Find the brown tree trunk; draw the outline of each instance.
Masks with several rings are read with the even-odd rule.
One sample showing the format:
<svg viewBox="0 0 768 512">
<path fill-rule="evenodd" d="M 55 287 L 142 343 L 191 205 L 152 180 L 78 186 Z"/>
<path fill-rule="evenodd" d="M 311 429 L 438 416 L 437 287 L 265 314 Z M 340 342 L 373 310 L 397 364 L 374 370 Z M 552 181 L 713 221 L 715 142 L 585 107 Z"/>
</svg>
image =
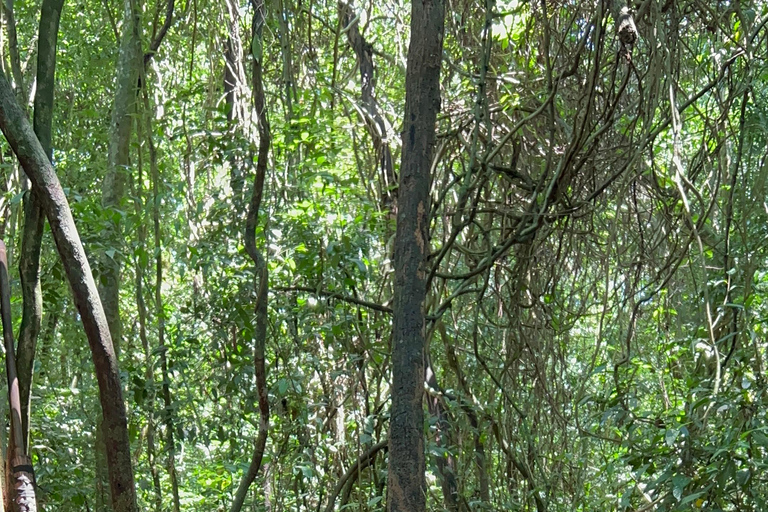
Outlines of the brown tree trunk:
<svg viewBox="0 0 768 512">
<path fill-rule="evenodd" d="M 435 141 L 436 118 L 440 107 L 440 91 L 439 84 L 444 26 L 444 0 L 417 0 L 412 2 L 411 35 L 407 64 L 402 160 L 399 180 L 397 226 L 395 238 L 394 263 L 395 268 L 393 346 L 393 378 L 391 411 L 387 511 L 392 512 L 424 512 L 426 495 L 423 413 L 425 318 L 423 308 L 426 295 L 426 263 L 430 248 L 428 231 L 430 208 L 430 170 Z"/>
<path fill-rule="evenodd" d="M 0 127 L 33 185 L 33 191 L 37 196 L 48 219 L 56 245 L 64 266 L 77 308 L 90 346 L 100 392 L 112 503 L 115 512 L 138 512 L 125 409 L 117 361 L 109 330 L 90 267 L 62 187 L 44 151 L 14 96 L 10 85 L 4 76 L 0 73 Z"/>
<path fill-rule="evenodd" d="M 10 310 L 11 306 L 7 255 L 5 243 L 0 240 L 0 311 L 3 331 L 10 410 L 10 436 L 7 455 L 8 465 L 7 492 L 10 498 L 11 507 L 14 512 L 36 512 L 37 506 L 34 485 L 34 475 L 30 458 L 25 451 L 22 433 L 22 411 L 16 365 L 11 314 Z"/>
</svg>

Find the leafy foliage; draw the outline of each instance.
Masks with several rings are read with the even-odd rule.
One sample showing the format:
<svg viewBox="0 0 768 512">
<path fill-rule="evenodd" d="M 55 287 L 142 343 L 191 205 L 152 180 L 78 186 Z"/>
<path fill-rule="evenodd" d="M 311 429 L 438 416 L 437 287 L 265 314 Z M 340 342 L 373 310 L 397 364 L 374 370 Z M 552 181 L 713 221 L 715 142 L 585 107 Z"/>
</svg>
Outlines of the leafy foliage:
<svg viewBox="0 0 768 512">
<path fill-rule="evenodd" d="M 639 38 L 632 49 L 620 46 L 608 2 L 448 1 L 442 73 L 442 107 L 433 169 L 429 287 L 426 305 L 430 372 L 426 398 L 440 404 L 441 417 L 430 406 L 426 427 L 430 511 L 446 507 L 445 470 L 455 477 L 458 510 L 663 510 L 760 511 L 768 507 L 768 425 L 765 372 L 768 299 L 766 180 L 766 51 L 768 7 L 764 2 L 642 2 L 632 7 Z M 152 510 L 156 493 L 171 507 L 159 351 L 167 357 L 182 510 L 227 510 L 250 456 L 259 418 L 253 359 L 253 269 L 243 247 L 243 230 L 258 144 L 250 81 L 251 4 L 193 1 L 178 5 L 175 23 L 147 69 L 148 110 L 137 100 L 128 190 L 118 210 L 101 207 L 121 3 L 85 1 L 64 7 L 58 51 L 53 159 L 89 255 L 122 253 L 121 311 L 124 329 L 120 358 L 141 510 Z M 272 142 L 257 242 L 268 261 L 270 284 L 267 360 L 272 417 L 264 466 L 246 503 L 253 510 L 321 510 L 334 492 L 334 510 L 384 510 L 386 498 L 386 450 L 377 451 L 347 483 L 340 480 L 362 455 L 389 436 L 393 213 L 383 200 L 391 186 L 384 181 L 363 102 L 355 52 L 348 45 L 337 2 L 294 2 L 270 1 L 262 51 Z M 92 363 L 49 231 L 45 234 L 42 264 L 44 315 L 33 384 L 32 445 L 41 505 L 50 510 L 94 510 L 97 506 L 95 437 L 100 414 Z M 398 169 L 410 8 L 398 2 L 353 5 L 359 29 L 374 50 L 375 98 Z M 3 145 L 2 232 L 10 247 L 18 246 L 22 219 L 20 171 Z M 15 2 L 21 62 L 33 61 L 38 2 Z M 140 2 L 144 50 L 166 3 Z M 240 40 L 233 101 L 224 85 L 226 45 Z M 149 135 L 158 149 L 159 196 L 152 197 Z M 155 310 L 155 255 L 163 260 L 162 312 Z M 136 279 L 142 282 L 149 350 L 143 348 Z M 125 245 L 111 248 L 102 233 L 120 224 Z M 154 207 L 161 215 L 162 243 L 157 248 L 150 234 Z M 158 346 L 159 315 L 166 324 L 166 348 Z M 25 81 L 32 83 L 34 66 L 25 66 Z"/>
</svg>

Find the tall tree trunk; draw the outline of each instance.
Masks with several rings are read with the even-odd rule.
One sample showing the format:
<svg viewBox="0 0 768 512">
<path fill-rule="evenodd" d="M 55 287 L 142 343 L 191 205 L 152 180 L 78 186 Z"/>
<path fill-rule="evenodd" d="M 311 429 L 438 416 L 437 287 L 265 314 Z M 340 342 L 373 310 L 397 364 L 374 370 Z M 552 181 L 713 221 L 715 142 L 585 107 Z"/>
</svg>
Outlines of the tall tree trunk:
<svg viewBox="0 0 768 512">
<path fill-rule="evenodd" d="M 31 181 L 51 227 L 52 233 L 72 290 L 75 304 L 82 321 L 92 354 L 100 393 L 112 504 L 115 512 L 138 512 L 130 450 L 126 413 L 117 361 L 106 318 L 82 243 L 70 211 L 69 205 L 60 183 L 30 124 L 14 96 L 10 85 L 4 76 L 0 73 L 0 127 Z"/>
<path fill-rule="evenodd" d="M 0 311 L 3 331 L 10 410 L 10 439 L 7 453 L 9 485 L 7 490 L 10 497 L 11 507 L 14 512 L 36 512 L 37 506 L 34 485 L 34 475 L 30 458 L 26 452 L 22 435 L 22 411 L 16 365 L 11 314 L 10 286 L 9 281 L 7 253 L 5 243 L 0 240 Z"/>
<path fill-rule="evenodd" d="M 121 216 L 119 212 L 129 171 L 130 149 L 133 115 L 136 111 L 136 101 L 141 51 L 139 31 L 139 11 L 135 0 L 123 0 L 124 10 L 120 48 L 116 69 L 116 90 L 112 107 L 109 135 L 107 172 L 104 177 L 102 188 L 102 205 L 106 218 L 101 234 L 105 248 L 98 253 L 99 293 L 104 309 L 116 355 L 119 359 L 122 335 L 119 300 L 123 248 L 121 232 Z M 107 437 L 97 431 L 95 445 L 97 501 L 96 505 L 97 511 L 108 510 L 103 499 L 105 486 L 104 477 L 105 446 L 102 441 Z M 103 425 L 99 423 L 96 430 L 104 429 Z"/>
<path fill-rule="evenodd" d="M 120 231 L 121 227 L 120 216 L 117 211 L 123 198 L 129 163 L 129 154 L 133 114 L 136 110 L 137 86 L 141 60 L 141 52 L 139 30 L 139 13 L 135 0 L 124 0 L 123 28 L 119 55 L 116 71 L 116 90 L 112 110 L 109 134 L 108 165 L 102 188 L 102 205 L 109 218 L 102 235 L 106 249 L 99 256 L 100 285 L 99 291 L 115 349 L 119 353 L 122 333 L 119 310 L 119 295 L 122 245 Z"/>
<path fill-rule="evenodd" d="M 436 118 L 440 107 L 439 81 L 442 53 L 444 25 L 444 0 L 417 0 L 412 2 L 411 37 L 407 59 L 405 115 L 404 119 L 402 160 L 399 180 L 397 225 L 394 253 L 395 268 L 393 345 L 392 350 L 393 378 L 391 411 L 387 511 L 392 512 L 424 512 L 426 495 L 423 413 L 425 318 L 423 308 L 426 295 L 426 265 L 430 247 L 428 230 L 430 211 L 430 170 L 435 141 Z"/>
<path fill-rule="evenodd" d="M 147 320 L 148 314 L 144 294 L 144 278 L 145 266 L 139 253 L 135 259 L 135 289 L 138 318 L 139 335 L 145 359 L 145 388 L 147 392 L 144 397 L 145 409 L 147 417 L 147 458 L 153 485 L 153 505 L 155 512 L 162 512 L 162 489 L 156 461 L 157 457 L 157 450 L 155 442 L 156 429 L 155 422 L 155 411 L 156 387 L 154 373 L 153 355 L 151 351 L 147 334 Z M 138 176 L 134 183 L 139 186 L 131 191 L 135 199 L 135 212 L 140 221 L 137 231 L 138 248 L 141 253 L 146 253 L 146 227 L 143 219 L 145 208 L 143 181 L 143 170 L 141 154 L 139 152 L 138 165 Z"/>
<path fill-rule="evenodd" d="M 271 138 L 266 106 L 262 72 L 263 68 L 263 29 L 266 19 L 264 0 L 256 2 L 253 20 L 253 35 L 252 42 L 253 70 L 252 79 L 254 106 L 257 116 L 259 135 L 259 145 L 253 189 L 247 213 L 244 241 L 246 251 L 254 263 L 255 270 L 254 285 L 256 295 L 254 341 L 254 367 L 260 413 L 259 430 L 255 441 L 251 462 L 238 487 L 230 512 L 240 512 L 249 488 L 260 471 L 268 434 L 269 422 L 269 407 L 265 359 L 268 316 L 267 302 L 268 298 L 268 271 L 265 259 L 256 246 L 255 233 L 258 222 L 258 216 L 262 200 Z"/>
<path fill-rule="evenodd" d="M 22 435 L 26 451 L 29 444 L 29 424 L 31 388 L 36 347 L 42 321 L 42 297 L 40 281 L 40 255 L 45 217 L 35 194 L 28 190 L 24 203 L 25 222 L 23 230 L 19 266 L 22 289 L 23 309 L 17 352 L 18 357 L 17 361 L 22 415 Z M 52 125 L 57 39 L 63 0 L 44 0 L 42 5 L 39 28 L 37 66 L 37 87 L 35 92 L 33 125 L 34 131 L 49 159 L 52 160 Z"/>
</svg>

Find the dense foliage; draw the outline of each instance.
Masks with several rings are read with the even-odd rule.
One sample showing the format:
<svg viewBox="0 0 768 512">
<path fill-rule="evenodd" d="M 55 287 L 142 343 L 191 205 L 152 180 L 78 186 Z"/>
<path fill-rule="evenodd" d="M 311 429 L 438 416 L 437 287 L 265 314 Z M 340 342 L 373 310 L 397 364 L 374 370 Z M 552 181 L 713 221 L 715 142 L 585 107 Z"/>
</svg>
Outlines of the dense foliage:
<svg viewBox="0 0 768 512">
<path fill-rule="evenodd" d="M 643 0 L 628 11 L 620 1 L 446 1 L 441 104 L 432 173 L 426 326 L 425 435 L 429 510 L 660 510 L 759 511 L 768 509 L 768 403 L 766 375 L 768 298 L 768 110 L 768 4 L 760 1 Z M 316 0 L 268 1 L 262 38 L 254 37 L 252 3 L 183 0 L 175 5 L 165 37 L 157 38 L 168 16 L 168 0 L 82 1 L 63 6 L 58 45 L 52 143 L 54 162 L 98 283 L 109 286 L 105 261 L 119 263 L 120 360 L 140 510 L 228 510 L 252 455 L 260 420 L 254 361 L 256 277 L 243 238 L 261 137 L 251 74 L 254 58 L 261 63 L 271 142 L 255 240 L 270 275 L 265 358 L 270 407 L 269 432 L 261 468 L 245 502 L 245 510 L 384 510 L 386 501 L 395 223 L 411 5 L 400 2 L 339 3 Z M 41 262 L 43 314 L 34 367 L 29 435 L 41 510 L 110 510 L 99 444 L 101 413 L 94 368 L 61 261 L 46 226 Z M 115 205 L 105 201 L 118 60 L 126 10 L 136 9 L 144 63 L 135 93 L 124 191 Z M 40 1 L 4 2 L 2 65 L 21 103 L 32 113 Z M 18 274 L 26 180 L 9 147 L 2 141 L 0 233 L 10 249 L 15 326 L 22 320 Z M 636 38 L 628 42 L 619 23 L 629 11 Z M 8 43 L 13 24 L 19 45 Z"/>
</svg>

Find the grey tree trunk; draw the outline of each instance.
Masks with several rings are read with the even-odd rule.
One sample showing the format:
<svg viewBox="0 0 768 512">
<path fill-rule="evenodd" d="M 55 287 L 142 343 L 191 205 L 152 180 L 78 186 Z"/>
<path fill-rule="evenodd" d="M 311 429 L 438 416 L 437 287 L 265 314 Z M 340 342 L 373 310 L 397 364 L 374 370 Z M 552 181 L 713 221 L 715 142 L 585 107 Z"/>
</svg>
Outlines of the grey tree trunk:
<svg viewBox="0 0 768 512">
<path fill-rule="evenodd" d="M 137 87 L 141 61 L 141 51 L 139 31 L 139 14 L 134 0 L 124 0 L 123 31 L 121 37 L 121 44 L 116 71 L 116 91 L 112 108 L 109 136 L 108 157 L 108 166 L 102 187 L 102 206 L 110 218 L 102 235 L 106 248 L 99 256 L 100 285 L 99 290 L 115 348 L 119 355 L 122 332 L 119 311 L 119 297 L 122 244 L 121 229 L 121 221 L 119 210 L 124 194 L 130 161 L 129 154 L 133 114 L 136 110 Z"/>
<path fill-rule="evenodd" d="M 137 88 L 141 57 L 141 49 L 139 31 L 139 13 L 135 0 L 123 0 L 124 9 L 120 49 L 116 70 L 116 90 L 112 109 L 109 135 L 107 171 L 102 184 L 102 206 L 107 217 L 102 234 L 104 249 L 97 254 L 99 278 L 99 293 L 117 357 L 119 357 L 122 335 L 119 302 L 123 250 L 122 246 L 120 205 L 123 199 L 126 181 L 129 174 L 130 150 L 133 116 L 136 111 Z M 95 448 L 97 500 L 96 507 L 98 511 L 106 509 L 103 475 L 105 461 L 103 440 L 107 437 L 97 431 Z M 102 429 L 104 425 L 98 424 L 97 429 Z"/>
<path fill-rule="evenodd" d="M 109 477 L 113 509 L 117 512 L 138 512 L 125 407 L 116 357 L 105 315 L 83 246 L 61 185 L 29 122 L 15 98 L 11 87 L 4 75 L 0 74 L 0 127 L 30 180 L 46 215 L 72 291 L 76 307 L 81 318 L 90 347 L 95 367 L 101 402 Z"/>
<path fill-rule="evenodd" d="M 393 377 L 391 410 L 387 510 L 391 512 L 424 512 L 426 493 L 423 412 L 425 325 L 424 302 L 426 295 L 426 264 L 430 249 L 428 226 L 430 213 L 430 170 L 435 142 L 436 119 L 440 106 L 440 89 L 439 84 L 444 32 L 444 0 L 412 1 L 411 37 L 407 60 L 405 116 L 403 125 L 402 160 L 399 179 L 397 224 L 394 253 L 395 272 L 392 351 Z"/>
</svg>

